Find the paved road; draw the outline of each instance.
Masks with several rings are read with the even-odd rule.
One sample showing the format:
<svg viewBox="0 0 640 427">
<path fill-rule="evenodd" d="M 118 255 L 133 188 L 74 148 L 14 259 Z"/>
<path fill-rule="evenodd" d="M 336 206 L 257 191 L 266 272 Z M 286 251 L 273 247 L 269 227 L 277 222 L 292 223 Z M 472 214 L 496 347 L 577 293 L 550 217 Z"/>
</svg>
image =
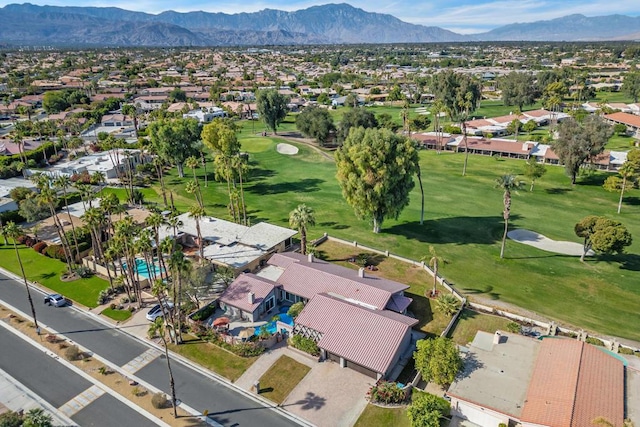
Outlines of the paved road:
<svg viewBox="0 0 640 427">
<path fill-rule="evenodd" d="M 258 419 L 262 427 L 297 426 L 295 422 L 220 383 L 173 359 L 172 367 L 176 384 L 177 397 L 187 405 L 199 411 L 208 411 L 211 418 L 221 424 L 237 427 L 256 425 Z M 58 308 L 43 305 L 43 294 L 34 291 L 33 295 L 36 305 L 36 315 L 39 320 L 100 356 L 119 366 L 123 366 L 150 348 L 146 345 L 115 328 L 107 326 L 84 313 L 68 307 Z M 0 299 L 5 301 L 26 313 L 30 313 L 24 286 L 12 279 L 0 273 Z M 169 394 L 168 378 L 165 359 L 161 357 L 156 359 L 135 374 L 140 378 Z M 8 372 L 13 375 L 9 366 Z"/>
<path fill-rule="evenodd" d="M 35 392 L 42 398 L 57 408 L 62 406 L 76 396 L 94 385 L 52 358 L 5 329 L 0 327 L 0 339 L 3 349 L 0 353 L 0 368 L 8 372 L 18 381 Z M 155 426 L 155 424 L 112 396 L 105 394 L 100 397 L 70 417 L 75 422 L 82 426 L 109 427 L 115 425 Z"/>
</svg>

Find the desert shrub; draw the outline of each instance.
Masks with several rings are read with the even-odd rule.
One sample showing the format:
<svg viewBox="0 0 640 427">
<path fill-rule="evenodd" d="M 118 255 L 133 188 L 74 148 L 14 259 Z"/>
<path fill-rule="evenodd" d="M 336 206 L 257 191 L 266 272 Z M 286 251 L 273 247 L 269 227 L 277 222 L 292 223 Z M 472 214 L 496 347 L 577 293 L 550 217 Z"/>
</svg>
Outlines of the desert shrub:
<svg viewBox="0 0 640 427">
<path fill-rule="evenodd" d="M 38 242 L 32 246 L 33 250 L 41 254 L 42 254 L 47 247 L 47 244 L 44 242 Z"/>
<path fill-rule="evenodd" d="M 390 404 L 398 404 L 403 402 L 407 398 L 405 391 L 399 387 L 396 382 L 382 381 L 377 384 L 372 386 L 368 392 L 368 394 L 370 401 L 374 402 Z"/>
<path fill-rule="evenodd" d="M 98 367 L 98 372 L 102 375 L 106 375 L 110 373 L 110 372 L 107 367 L 103 366 L 102 365 L 99 369 Z"/>
<path fill-rule="evenodd" d="M 27 235 L 24 241 L 24 245 L 28 247 L 33 247 L 37 242 L 35 239 Z"/>
<path fill-rule="evenodd" d="M 8 411 L 0 414 L 0 427 L 19 427 L 23 425 L 22 417 L 20 413 L 8 410 Z"/>
<path fill-rule="evenodd" d="M 151 401 L 154 408 L 159 409 L 165 408 L 168 404 L 168 400 L 165 394 L 161 392 L 160 392 L 153 394 Z"/>
<path fill-rule="evenodd" d="M 604 346 L 604 345 L 603 341 L 597 338 L 593 337 L 587 337 L 585 341 L 589 344 L 595 345 L 598 346 Z"/>
<path fill-rule="evenodd" d="M 74 361 L 79 360 L 81 356 L 80 350 L 79 350 L 78 346 L 74 345 L 70 346 L 65 350 L 64 355 L 67 360 Z"/>
<path fill-rule="evenodd" d="M 54 334 L 47 334 L 45 338 L 48 343 L 52 343 L 53 344 L 58 342 L 58 337 Z"/>
<path fill-rule="evenodd" d="M 620 346 L 618 349 L 618 353 L 620 354 L 629 355 L 633 355 L 634 353 L 634 351 L 632 349 L 625 347 Z"/>
<path fill-rule="evenodd" d="M 79 275 L 82 278 L 87 278 L 92 276 L 93 274 L 93 270 L 85 266 L 80 266 L 75 269 L 75 273 Z"/>
<path fill-rule="evenodd" d="M 509 322 L 507 325 L 506 329 L 510 332 L 513 333 L 520 333 L 521 327 L 517 322 Z"/>
<path fill-rule="evenodd" d="M 234 346 L 232 351 L 239 356 L 244 357 L 253 357 L 261 355 L 265 350 L 264 348 L 256 343 L 252 342 L 244 342 L 246 343 L 241 343 Z"/>
<path fill-rule="evenodd" d="M 301 335 L 294 335 L 291 339 L 291 343 L 293 347 L 297 349 L 305 352 L 310 354 L 317 357 L 320 353 L 317 344 L 313 339 L 305 337 Z"/>
<path fill-rule="evenodd" d="M 100 305 L 105 304 L 110 298 L 109 291 L 107 290 L 101 290 L 98 297 L 97 304 Z"/>
<path fill-rule="evenodd" d="M 27 236 L 25 235 L 21 235 L 16 238 L 16 242 L 19 244 L 24 244 L 27 238 Z"/>
</svg>

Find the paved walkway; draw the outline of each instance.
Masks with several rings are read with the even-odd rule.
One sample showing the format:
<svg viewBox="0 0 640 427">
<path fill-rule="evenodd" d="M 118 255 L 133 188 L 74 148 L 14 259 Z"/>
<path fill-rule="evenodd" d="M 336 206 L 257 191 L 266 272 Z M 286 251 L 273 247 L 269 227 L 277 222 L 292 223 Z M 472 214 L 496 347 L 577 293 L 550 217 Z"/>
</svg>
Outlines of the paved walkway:
<svg viewBox="0 0 640 427">
<path fill-rule="evenodd" d="M 38 408 L 44 409 L 46 413 L 52 416 L 54 425 L 77 426 L 77 424 L 61 411 L 58 410 L 25 386 L 17 381 L 6 372 L 0 368 L 0 414 L 7 410 L 11 410 L 17 412 L 22 411 L 27 412 L 31 409 Z"/>
</svg>

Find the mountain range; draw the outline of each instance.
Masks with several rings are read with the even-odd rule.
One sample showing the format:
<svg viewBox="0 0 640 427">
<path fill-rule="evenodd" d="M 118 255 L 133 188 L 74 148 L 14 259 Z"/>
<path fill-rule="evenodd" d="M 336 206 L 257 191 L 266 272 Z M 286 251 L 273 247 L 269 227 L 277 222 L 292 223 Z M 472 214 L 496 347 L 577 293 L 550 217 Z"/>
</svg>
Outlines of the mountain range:
<svg viewBox="0 0 640 427">
<path fill-rule="evenodd" d="M 345 4 L 328 4 L 290 12 L 268 9 L 252 13 L 227 14 L 223 13 L 193 12 L 182 13 L 171 11 L 154 14 L 130 11 L 113 7 L 73 7 L 39 6 L 27 3 L 8 5 L 0 9 L 0 39 L 4 45 L 35 46 L 94 46 L 98 47 L 171 46 L 295 45 L 304 44 L 407 43 L 486 41 L 572 41 L 636 39 L 640 33 L 640 17 L 617 15 L 594 17 L 572 15 L 547 21 L 511 24 L 481 34 L 463 35 L 439 27 L 410 24 L 388 14 L 373 13 Z"/>
</svg>

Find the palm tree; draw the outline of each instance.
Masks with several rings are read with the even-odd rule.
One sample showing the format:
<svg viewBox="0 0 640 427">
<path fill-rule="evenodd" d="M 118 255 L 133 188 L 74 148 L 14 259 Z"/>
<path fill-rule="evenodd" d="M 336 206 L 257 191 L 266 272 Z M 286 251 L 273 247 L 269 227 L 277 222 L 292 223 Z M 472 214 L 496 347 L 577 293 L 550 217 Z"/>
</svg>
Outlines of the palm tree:
<svg viewBox="0 0 640 427">
<path fill-rule="evenodd" d="M 199 182 L 196 174 L 196 170 L 199 165 L 199 159 L 194 156 L 191 156 L 186 159 L 185 164 L 188 167 L 192 169 L 193 175 L 195 185 L 193 191 L 195 194 L 197 202 L 200 204 L 200 207 L 203 207 L 202 193 L 201 192 Z"/>
<path fill-rule="evenodd" d="M 48 206 L 61 244 L 64 252 L 69 274 L 73 270 L 71 262 L 74 260 L 65 235 L 64 230 L 56 211 L 56 206 L 58 199 L 56 193 L 49 187 L 41 188 L 38 198 L 38 202 L 43 205 Z"/>
<path fill-rule="evenodd" d="M 443 104 L 442 100 L 435 100 L 432 105 L 431 112 L 434 117 L 434 130 L 436 133 L 436 152 L 439 153 L 440 151 L 442 135 L 440 123 L 440 114 L 446 111 L 445 105 Z"/>
<path fill-rule="evenodd" d="M 169 259 L 169 267 L 172 272 L 172 279 L 174 288 L 173 290 L 176 312 L 176 321 L 175 330 L 177 343 L 182 343 L 182 323 L 181 325 L 182 317 L 181 309 L 182 289 L 182 281 L 184 274 L 191 271 L 191 262 L 185 257 L 183 252 L 176 250 L 171 255 Z"/>
<path fill-rule="evenodd" d="M 158 258 L 158 262 L 160 267 L 160 277 L 163 278 L 163 274 L 166 272 L 166 267 L 164 263 L 164 259 L 160 243 L 160 236 L 159 232 L 162 225 L 166 224 L 165 218 L 161 213 L 156 211 L 151 213 L 147 218 L 146 221 L 147 226 L 153 228 L 153 236 L 155 243 L 156 253 Z"/>
<path fill-rule="evenodd" d="M 436 309 L 441 312 L 447 316 L 451 316 L 458 310 L 460 302 L 453 294 L 442 294 L 437 298 L 436 303 Z"/>
<path fill-rule="evenodd" d="M 439 264 L 441 263 L 445 263 L 445 260 L 438 256 L 434 247 L 431 244 L 429 247 L 429 255 L 421 258 L 422 263 L 426 261 L 433 272 L 433 287 L 431 292 L 431 296 L 435 297 L 437 293 L 437 283 Z"/>
<path fill-rule="evenodd" d="M 504 208 L 503 212 L 504 224 L 504 231 L 501 245 L 500 258 L 504 258 L 504 252 L 510 215 L 511 205 L 511 191 L 516 191 L 522 186 L 522 182 L 518 180 L 516 176 L 511 174 L 506 174 L 496 179 L 496 188 L 500 188 L 504 191 L 503 198 L 503 202 Z"/>
<path fill-rule="evenodd" d="M 201 265 L 204 261 L 203 246 L 203 240 L 201 232 L 200 221 L 206 214 L 204 209 L 202 206 L 194 205 L 189 209 L 189 216 L 195 220 L 199 251 L 200 261 Z"/>
<path fill-rule="evenodd" d="M 315 214 L 313 209 L 303 204 L 299 204 L 289 215 L 289 223 L 292 228 L 298 229 L 301 241 L 301 253 L 306 255 L 307 237 L 307 226 L 315 226 Z"/>
<path fill-rule="evenodd" d="M 138 138 L 138 129 L 137 110 L 135 106 L 131 104 L 127 104 L 122 107 L 122 112 L 123 114 L 132 118 L 134 123 L 134 133 L 136 138 Z"/>
<path fill-rule="evenodd" d="M 79 260 L 80 255 L 79 246 L 74 223 L 71 217 L 69 210 L 67 195 L 67 190 L 71 185 L 71 178 L 67 175 L 60 175 L 55 179 L 53 183 L 55 187 L 62 189 L 63 193 L 63 197 L 66 211 L 69 216 L 69 220 L 71 224 L 72 234 L 75 246 L 76 256 Z"/>
<path fill-rule="evenodd" d="M 40 334 L 40 330 L 37 321 L 36 314 L 28 283 L 24 269 L 23 265 L 17 245 L 17 238 L 23 234 L 21 228 L 12 221 L 9 221 L 3 228 L 3 234 L 10 237 L 12 239 L 14 248 L 16 255 L 21 271 L 22 276 L 26 290 L 31 312 L 34 322 L 35 328 L 38 334 Z"/>
<path fill-rule="evenodd" d="M 148 333 L 150 337 L 159 336 L 163 343 L 169 376 L 173 410 L 174 410 L 174 418 L 177 418 L 177 401 L 175 387 L 175 383 L 171 366 L 170 357 L 167 344 L 165 331 L 164 316 L 163 317 L 159 317 L 150 325 Z M 161 306 L 164 304 L 163 297 L 166 292 L 166 284 L 160 279 L 155 281 L 152 287 L 152 292 Z"/>
</svg>

